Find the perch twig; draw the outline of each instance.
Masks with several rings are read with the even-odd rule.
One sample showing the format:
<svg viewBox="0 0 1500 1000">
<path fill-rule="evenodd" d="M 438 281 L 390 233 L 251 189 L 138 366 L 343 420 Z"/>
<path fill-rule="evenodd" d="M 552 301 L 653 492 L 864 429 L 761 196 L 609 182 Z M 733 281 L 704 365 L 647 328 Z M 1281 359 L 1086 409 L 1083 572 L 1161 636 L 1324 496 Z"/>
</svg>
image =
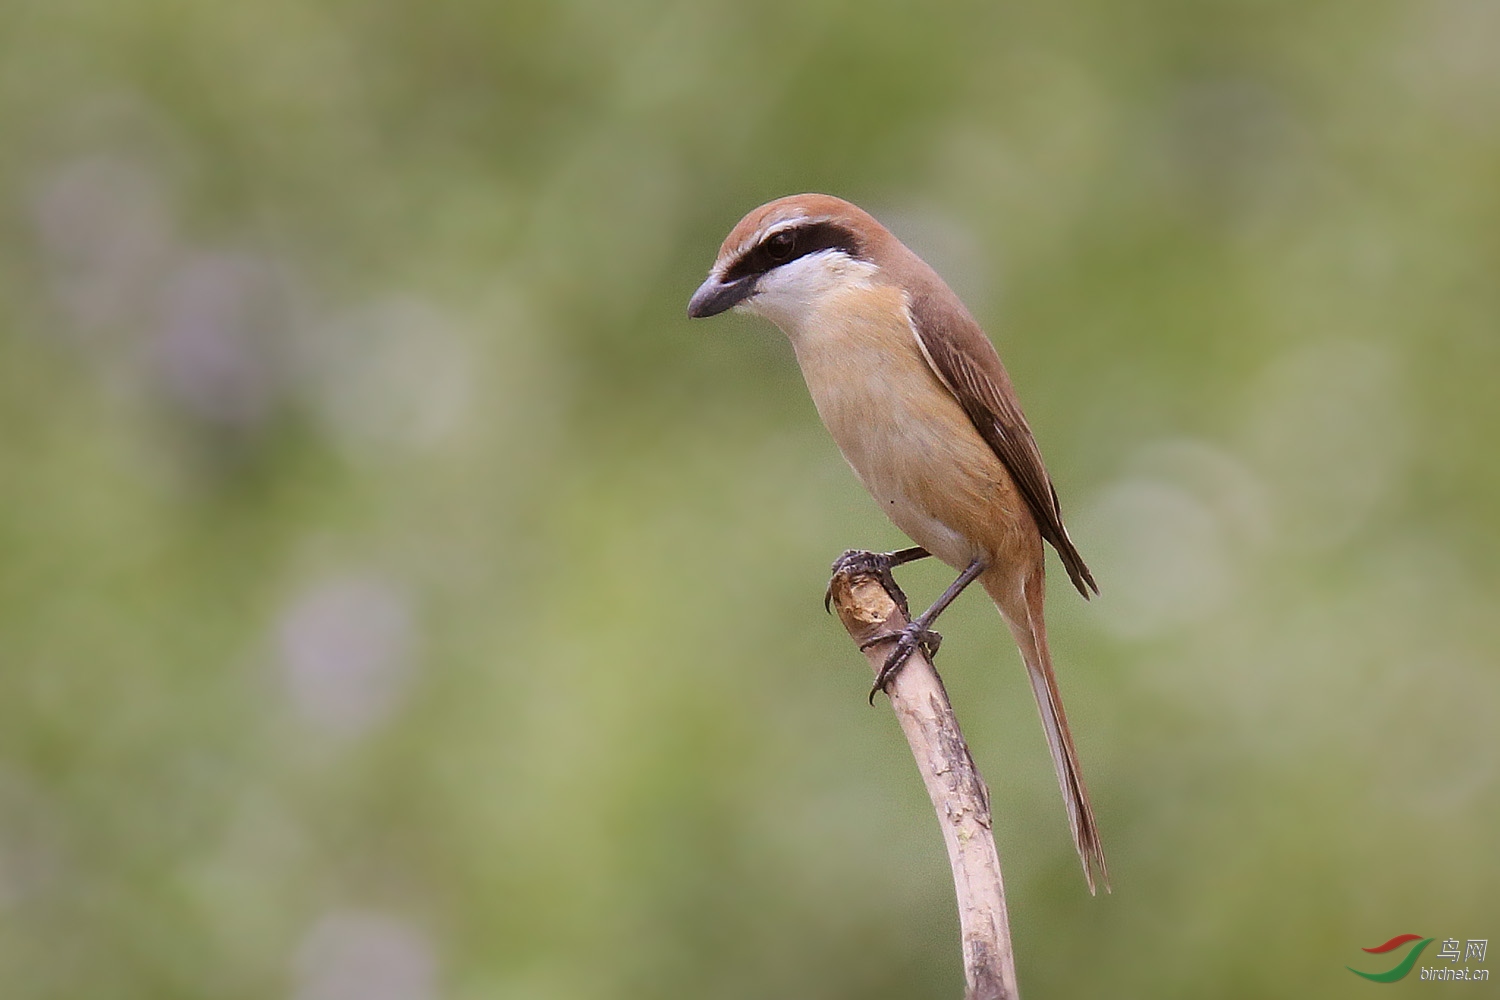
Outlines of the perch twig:
<svg viewBox="0 0 1500 1000">
<path fill-rule="evenodd" d="M 949 856 L 958 904 L 966 981 L 966 1000 L 1016 1000 L 1018 992 L 1000 863 L 992 834 L 988 791 L 965 742 L 940 677 L 921 650 L 917 650 L 892 680 L 888 692 L 895 715 L 909 744 L 936 813 Z M 898 632 L 908 624 L 904 595 L 890 593 L 876 574 L 846 567 L 841 559 L 830 584 L 830 600 L 857 646 L 879 635 Z M 864 651 L 873 671 L 878 674 L 894 640 L 875 644 Z"/>
</svg>

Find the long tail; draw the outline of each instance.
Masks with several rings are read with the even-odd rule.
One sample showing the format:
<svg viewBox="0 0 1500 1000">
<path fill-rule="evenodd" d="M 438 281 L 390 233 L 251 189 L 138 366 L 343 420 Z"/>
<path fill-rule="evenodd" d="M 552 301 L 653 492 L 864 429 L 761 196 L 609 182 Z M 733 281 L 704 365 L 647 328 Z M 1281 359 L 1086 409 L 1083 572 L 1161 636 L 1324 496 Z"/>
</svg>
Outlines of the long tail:
<svg viewBox="0 0 1500 1000">
<path fill-rule="evenodd" d="M 986 576 L 984 582 L 1011 629 L 1023 657 L 1040 712 L 1044 729 L 1067 811 L 1071 830 L 1090 893 L 1096 893 L 1096 879 L 1110 892 L 1110 885 L 1105 855 L 1051 662 L 1043 615 L 1043 588 L 1040 572 L 1029 578 L 1023 594 L 1007 593 L 1003 582 Z"/>
</svg>

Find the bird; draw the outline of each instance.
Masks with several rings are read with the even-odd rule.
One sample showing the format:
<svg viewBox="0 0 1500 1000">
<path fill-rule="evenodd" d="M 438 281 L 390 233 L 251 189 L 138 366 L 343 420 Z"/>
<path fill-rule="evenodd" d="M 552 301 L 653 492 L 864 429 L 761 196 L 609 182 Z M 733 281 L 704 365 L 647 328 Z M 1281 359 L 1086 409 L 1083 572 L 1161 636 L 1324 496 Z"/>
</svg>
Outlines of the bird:
<svg viewBox="0 0 1500 1000">
<path fill-rule="evenodd" d="M 960 299 L 932 268 L 865 210 L 833 195 L 807 193 L 778 198 L 750 211 L 728 233 L 706 278 L 689 300 L 688 317 L 705 318 L 732 310 L 770 319 L 788 338 L 818 413 L 852 470 L 887 515 L 917 546 L 887 554 L 861 553 L 886 580 L 892 567 L 931 555 L 960 573 L 934 604 L 901 631 L 871 641 L 896 640 L 870 695 L 884 688 L 915 649 L 934 654 L 940 637 L 930 626 L 970 583 L 978 581 L 997 607 L 1019 648 L 1037 702 L 1080 862 L 1091 895 L 1098 881 L 1110 889 L 1106 858 L 1052 664 L 1044 618 L 1045 542 L 1054 548 L 1075 588 L 1087 599 L 1099 588 L 1064 526 L 1059 498 L 998 351 Z"/>
</svg>

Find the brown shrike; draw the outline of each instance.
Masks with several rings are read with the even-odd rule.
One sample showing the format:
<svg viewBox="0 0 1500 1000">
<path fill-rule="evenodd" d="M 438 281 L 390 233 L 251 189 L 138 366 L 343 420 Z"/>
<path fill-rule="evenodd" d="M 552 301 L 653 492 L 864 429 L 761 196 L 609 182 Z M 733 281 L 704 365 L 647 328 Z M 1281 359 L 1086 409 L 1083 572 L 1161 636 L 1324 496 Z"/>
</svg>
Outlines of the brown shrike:
<svg viewBox="0 0 1500 1000">
<path fill-rule="evenodd" d="M 929 627 L 966 586 L 977 578 L 995 603 L 1018 644 L 1035 694 L 1090 892 L 1097 876 L 1109 888 L 1104 854 L 1052 667 L 1044 621 L 1044 539 L 1056 549 L 1074 585 L 1086 599 L 1097 586 L 1063 525 L 1058 498 L 1005 368 L 992 344 L 960 300 L 931 268 L 864 210 L 831 195 L 805 194 L 775 200 L 750 212 L 728 234 L 708 277 L 690 300 L 689 317 L 708 317 L 733 308 L 770 319 L 788 335 L 817 410 L 852 469 L 886 513 L 920 547 L 874 557 L 878 572 L 931 554 L 961 572 L 952 586 L 902 632 L 875 685 L 880 690 L 918 646 L 935 653 L 939 637 Z"/>
</svg>

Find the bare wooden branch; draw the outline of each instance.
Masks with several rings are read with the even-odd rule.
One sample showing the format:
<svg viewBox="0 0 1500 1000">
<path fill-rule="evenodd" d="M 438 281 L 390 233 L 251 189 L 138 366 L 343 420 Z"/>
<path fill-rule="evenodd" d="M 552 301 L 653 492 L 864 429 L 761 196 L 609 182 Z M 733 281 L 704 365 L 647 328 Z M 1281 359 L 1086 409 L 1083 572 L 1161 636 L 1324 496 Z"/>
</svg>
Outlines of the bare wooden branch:
<svg viewBox="0 0 1500 1000">
<path fill-rule="evenodd" d="M 1016 1000 L 1018 991 L 1000 864 L 992 833 L 988 790 L 968 750 L 940 677 L 919 649 L 901 669 L 890 685 L 889 698 L 934 806 L 949 855 L 959 911 L 966 980 L 966 1000 Z M 839 566 L 829 587 L 832 602 L 855 644 L 862 644 L 879 635 L 897 632 L 908 624 L 904 596 L 890 594 L 876 574 Z M 873 671 L 878 674 L 894 642 L 885 640 L 864 651 Z"/>
</svg>

